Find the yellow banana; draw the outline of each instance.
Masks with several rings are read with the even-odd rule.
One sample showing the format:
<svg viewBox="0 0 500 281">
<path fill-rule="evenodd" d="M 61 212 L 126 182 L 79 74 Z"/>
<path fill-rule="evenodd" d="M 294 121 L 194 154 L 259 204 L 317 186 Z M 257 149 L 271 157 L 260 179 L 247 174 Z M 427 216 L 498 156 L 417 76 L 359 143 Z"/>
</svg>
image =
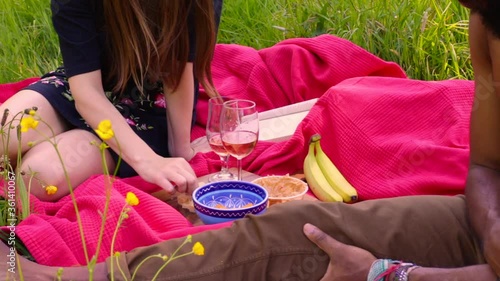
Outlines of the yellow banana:
<svg viewBox="0 0 500 281">
<path fill-rule="evenodd" d="M 309 150 L 304 162 L 303 168 L 305 177 L 308 184 L 315 196 L 320 200 L 326 202 L 342 202 L 342 197 L 332 188 L 323 174 L 318 164 L 315 154 L 315 143 L 312 141 L 310 141 L 309 146 Z"/>
<path fill-rule="evenodd" d="M 358 200 L 358 195 L 356 190 L 345 178 L 327 155 L 323 152 L 320 142 L 321 136 L 317 134 L 311 138 L 314 139 L 316 154 L 316 159 L 321 170 L 324 176 L 330 185 L 336 192 L 342 196 L 344 202 L 354 202 Z"/>
</svg>

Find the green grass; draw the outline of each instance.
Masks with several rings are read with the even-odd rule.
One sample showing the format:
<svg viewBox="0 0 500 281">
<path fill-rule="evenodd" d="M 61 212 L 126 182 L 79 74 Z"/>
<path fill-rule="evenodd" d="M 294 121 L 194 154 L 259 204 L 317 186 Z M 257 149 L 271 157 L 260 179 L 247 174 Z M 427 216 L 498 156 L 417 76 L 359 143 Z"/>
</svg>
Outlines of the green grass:
<svg viewBox="0 0 500 281">
<path fill-rule="evenodd" d="M 469 59 L 467 27 L 468 12 L 455 1 L 431 0 L 374 1 L 370 0 L 346 0 L 328 1 L 306 0 L 225 0 L 219 36 L 219 43 L 234 43 L 253 47 L 257 49 L 269 47 L 284 39 L 298 37 L 311 37 L 327 33 L 347 39 L 364 48 L 383 59 L 396 62 L 402 66 L 411 78 L 426 80 L 461 79 L 472 79 L 472 71 Z M 0 0 L 0 83 L 13 81 L 32 76 L 37 76 L 60 65 L 60 55 L 57 44 L 57 39 L 51 26 L 49 0 Z"/>
<path fill-rule="evenodd" d="M 59 64 L 60 59 L 57 38 L 51 25 L 50 10 L 50 0 L 0 0 L 0 83 L 13 81 L 28 77 L 37 76 L 54 67 Z"/>
</svg>

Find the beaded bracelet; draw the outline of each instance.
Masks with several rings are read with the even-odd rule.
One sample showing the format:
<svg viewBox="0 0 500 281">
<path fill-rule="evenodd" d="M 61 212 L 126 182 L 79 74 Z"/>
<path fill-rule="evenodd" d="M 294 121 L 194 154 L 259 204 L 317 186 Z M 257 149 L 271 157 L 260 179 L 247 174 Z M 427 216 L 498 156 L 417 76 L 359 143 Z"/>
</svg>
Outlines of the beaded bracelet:
<svg viewBox="0 0 500 281">
<path fill-rule="evenodd" d="M 368 273 L 367 281 L 385 281 L 385 278 L 389 276 L 392 273 L 400 266 L 400 262 L 395 260 L 387 259 L 378 259 L 373 262 L 370 268 L 369 275 Z"/>
<path fill-rule="evenodd" d="M 410 272 L 415 269 L 420 267 L 411 263 L 407 263 L 399 267 L 395 272 L 393 281 L 408 281 L 408 277 Z"/>
<path fill-rule="evenodd" d="M 389 268 L 393 261 L 389 259 L 376 259 L 372 264 L 370 268 L 369 273 L 367 279 L 367 281 L 374 281 Z"/>
<path fill-rule="evenodd" d="M 376 259 L 372 264 L 366 281 L 386 281 L 386 278 L 390 276 L 393 273 L 395 273 L 393 281 L 407 281 L 407 277 L 410 271 L 418 267 L 411 263 L 404 263 L 400 261 L 389 259 Z"/>
</svg>

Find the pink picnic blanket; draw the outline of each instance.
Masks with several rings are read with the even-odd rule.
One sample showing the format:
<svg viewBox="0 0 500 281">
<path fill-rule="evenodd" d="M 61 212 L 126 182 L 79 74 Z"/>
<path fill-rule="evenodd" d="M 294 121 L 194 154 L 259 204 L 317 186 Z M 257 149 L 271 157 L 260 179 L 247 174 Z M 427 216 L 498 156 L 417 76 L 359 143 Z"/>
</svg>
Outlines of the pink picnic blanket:
<svg viewBox="0 0 500 281">
<path fill-rule="evenodd" d="M 307 149 L 307 142 L 312 134 L 321 133 L 323 149 L 358 191 L 361 200 L 416 194 L 458 194 L 463 192 L 468 160 L 468 125 L 473 96 L 473 82 L 458 80 L 429 82 L 409 79 L 397 64 L 384 61 L 346 40 L 330 35 L 324 35 L 314 38 L 289 39 L 267 49 L 259 50 L 237 45 L 217 45 L 212 67 L 216 87 L 222 95 L 237 98 L 247 98 L 256 101 L 259 112 L 315 98 L 319 100 L 289 140 L 280 142 L 259 142 L 254 152 L 243 161 L 244 169 L 262 175 L 300 172 Z M 141 203 L 133 208 L 118 235 L 115 250 L 127 250 L 192 233 L 226 226 L 230 224 L 195 227 L 171 207 L 148 194 L 158 188 L 136 177 L 116 181 L 111 196 L 112 200 L 99 261 L 110 255 L 110 243 L 119 212 L 123 206 L 125 193 L 133 190 L 138 196 Z M 15 231 L 39 263 L 58 266 L 65 266 L 85 263 L 73 206 L 68 197 L 56 203 L 45 203 L 32 199 L 35 213 L 18 225 Z M 76 189 L 77 200 L 85 230 L 89 253 L 93 254 L 96 247 L 104 198 L 103 178 L 95 175 Z M 199 177 L 220 169 L 218 158 L 214 153 L 200 153 L 190 162 Z M 197 108 L 199 117 L 193 132 L 193 139 L 203 136 L 207 112 L 207 96 L 202 92 Z M 33 79 L 0 86 L 0 103 L 6 99 Z"/>
</svg>

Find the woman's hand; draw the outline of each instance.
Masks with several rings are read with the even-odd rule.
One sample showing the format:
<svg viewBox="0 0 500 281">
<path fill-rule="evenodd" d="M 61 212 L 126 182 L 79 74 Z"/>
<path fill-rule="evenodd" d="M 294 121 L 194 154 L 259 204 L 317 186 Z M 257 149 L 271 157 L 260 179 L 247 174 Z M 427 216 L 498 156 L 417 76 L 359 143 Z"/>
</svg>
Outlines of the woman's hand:
<svg viewBox="0 0 500 281">
<path fill-rule="evenodd" d="M 145 180 L 151 183 L 153 183 L 161 187 L 169 193 L 173 194 L 177 188 L 178 192 L 191 194 L 198 186 L 197 178 L 195 173 L 188 162 L 184 158 L 178 157 L 172 157 L 166 158 L 159 156 L 146 159 L 137 165 L 136 172 Z"/>
<path fill-rule="evenodd" d="M 195 150 L 191 145 L 187 145 L 186 147 L 176 154 L 175 153 L 175 157 L 181 157 L 188 161 L 189 161 L 196 155 L 196 151 Z M 172 153 L 171 155 L 173 155 Z"/>
<path fill-rule="evenodd" d="M 365 281 L 368 275 L 371 265 L 376 259 L 371 253 L 360 248 L 344 244 L 336 240 L 311 224 L 306 224 L 304 227 L 304 234 L 314 243 L 329 255 L 330 261 L 327 271 L 321 281 Z"/>
</svg>

